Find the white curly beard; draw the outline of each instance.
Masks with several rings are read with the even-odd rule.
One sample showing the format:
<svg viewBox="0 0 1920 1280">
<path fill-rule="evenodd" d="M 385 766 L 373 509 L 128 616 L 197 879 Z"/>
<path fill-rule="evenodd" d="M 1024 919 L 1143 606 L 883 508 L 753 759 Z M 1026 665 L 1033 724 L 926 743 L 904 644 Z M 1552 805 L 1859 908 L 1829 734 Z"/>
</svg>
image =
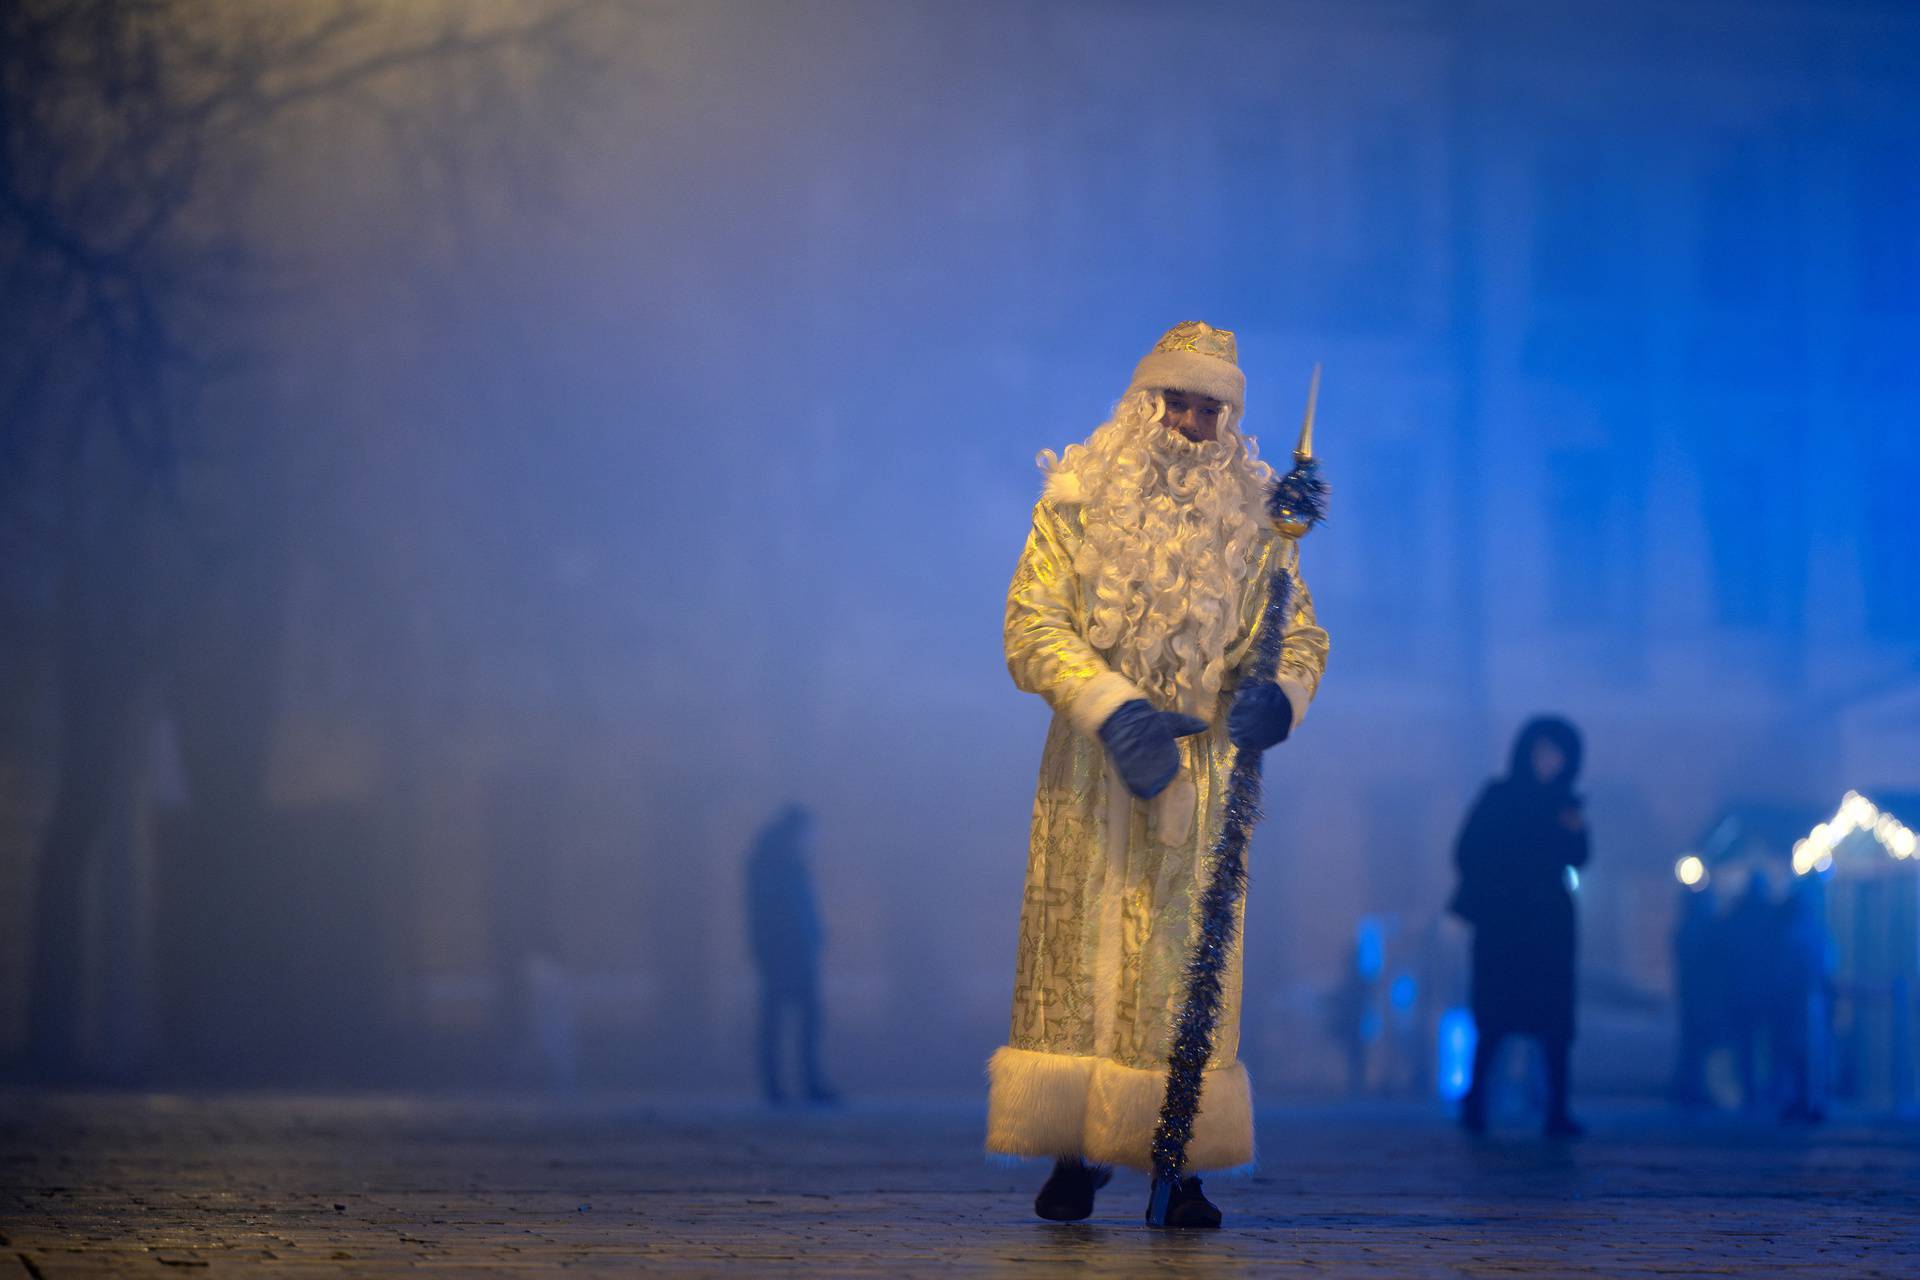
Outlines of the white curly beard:
<svg viewBox="0 0 1920 1280">
<path fill-rule="evenodd" d="M 1050 475 L 1069 474 L 1080 482 L 1083 541 L 1074 562 L 1089 608 L 1089 640 L 1159 708 L 1210 718 L 1225 674 L 1224 654 L 1239 625 L 1239 603 L 1254 566 L 1264 524 L 1264 500 L 1274 473 L 1258 460 L 1252 444 L 1226 423 L 1212 442 L 1193 443 L 1164 424 L 1160 396 L 1141 391 L 1124 398 L 1109 421 L 1056 462 L 1042 455 Z"/>
</svg>

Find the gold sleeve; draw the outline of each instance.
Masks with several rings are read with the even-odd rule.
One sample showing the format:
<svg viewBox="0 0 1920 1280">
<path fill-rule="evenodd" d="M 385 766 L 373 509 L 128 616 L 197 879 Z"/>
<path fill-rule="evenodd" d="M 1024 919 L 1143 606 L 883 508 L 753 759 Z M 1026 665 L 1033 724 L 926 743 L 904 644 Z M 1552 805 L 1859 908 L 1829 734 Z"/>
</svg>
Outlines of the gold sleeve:
<svg viewBox="0 0 1920 1280">
<path fill-rule="evenodd" d="M 1038 694 L 1090 737 L 1121 704 L 1144 695 L 1128 679 L 1113 670 L 1085 636 L 1085 614 L 1073 560 L 1080 541 L 1078 531 L 1052 502 L 1044 499 L 1035 508 L 1032 528 L 1009 588 L 1004 623 L 1004 642 L 1008 669 L 1018 689 Z"/>
<path fill-rule="evenodd" d="M 1318 624 L 1311 593 L 1299 571 L 1298 545 L 1276 537 L 1270 542 L 1243 602 L 1244 634 L 1227 655 L 1233 675 L 1229 685 L 1236 688 L 1264 628 L 1265 603 L 1275 555 L 1284 558 L 1285 570 L 1293 579 L 1294 593 L 1275 678 L 1287 692 L 1294 709 L 1294 721 L 1297 726 L 1315 695 L 1325 669 L 1330 644 L 1328 634 Z"/>
<path fill-rule="evenodd" d="M 1292 569 L 1296 590 L 1292 612 L 1281 648 L 1278 677 L 1283 686 L 1301 689 L 1309 702 L 1315 696 L 1325 670 L 1330 644 L 1327 632 L 1318 625 L 1311 592 L 1300 575 L 1296 564 Z M 1296 710 L 1296 722 L 1306 709 L 1300 705 Z"/>
</svg>

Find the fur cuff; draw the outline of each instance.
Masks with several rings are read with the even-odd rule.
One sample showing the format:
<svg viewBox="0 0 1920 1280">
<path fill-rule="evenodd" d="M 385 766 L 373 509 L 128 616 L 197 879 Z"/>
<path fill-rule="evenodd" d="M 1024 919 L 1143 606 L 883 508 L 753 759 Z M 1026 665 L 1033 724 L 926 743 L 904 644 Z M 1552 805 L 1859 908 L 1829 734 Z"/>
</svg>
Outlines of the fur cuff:
<svg viewBox="0 0 1920 1280">
<path fill-rule="evenodd" d="M 1292 723 L 1289 731 L 1297 729 L 1304 718 L 1309 704 L 1312 699 L 1312 693 L 1302 682 L 1283 675 L 1276 680 L 1285 694 L 1292 710 Z"/>
<path fill-rule="evenodd" d="M 1078 505 L 1083 499 L 1084 491 L 1082 483 L 1077 475 L 1057 469 L 1048 473 L 1043 493 L 1044 498 L 1058 505 Z"/>
<path fill-rule="evenodd" d="M 997 1050 L 989 1064 L 990 1085 L 987 1148 L 992 1152 L 1009 1156 L 1072 1157 L 1151 1172 L 1151 1145 L 1165 1091 L 1166 1073 L 1125 1067 L 1100 1058 L 1023 1050 L 1008 1046 Z M 1252 1164 L 1254 1153 L 1250 1084 L 1244 1066 L 1237 1061 L 1228 1067 L 1204 1072 L 1200 1107 L 1188 1151 L 1189 1172 L 1218 1172 Z"/>
<path fill-rule="evenodd" d="M 1124 703 L 1145 696 L 1130 681 L 1116 672 L 1108 671 L 1089 680 L 1073 699 L 1066 712 L 1074 726 L 1089 738 L 1097 739 L 1099 730 L 1109 716 Z"/>
</svg>

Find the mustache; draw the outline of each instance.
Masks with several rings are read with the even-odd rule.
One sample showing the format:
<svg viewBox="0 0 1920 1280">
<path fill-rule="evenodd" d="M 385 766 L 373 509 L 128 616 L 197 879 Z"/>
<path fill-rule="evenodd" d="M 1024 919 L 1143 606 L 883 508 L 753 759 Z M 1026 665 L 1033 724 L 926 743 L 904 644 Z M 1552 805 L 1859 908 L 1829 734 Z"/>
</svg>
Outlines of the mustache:
<svg viewBox="0 0 1920 1280">
<path fill-rule="evenodd" d="M 1189 500 L 1208 491 L 1219 493 L 1237 490 L 1241 481 L 1237 473 L 1238 453 L 1237 442 L 1221 438 L 1204 442 L 1191 441 L 1176 431 L 1164 432 L 1165 439 L 1148 442 L 1146 451 L 1151 463 L 1143 489 Z"/>
</svg>

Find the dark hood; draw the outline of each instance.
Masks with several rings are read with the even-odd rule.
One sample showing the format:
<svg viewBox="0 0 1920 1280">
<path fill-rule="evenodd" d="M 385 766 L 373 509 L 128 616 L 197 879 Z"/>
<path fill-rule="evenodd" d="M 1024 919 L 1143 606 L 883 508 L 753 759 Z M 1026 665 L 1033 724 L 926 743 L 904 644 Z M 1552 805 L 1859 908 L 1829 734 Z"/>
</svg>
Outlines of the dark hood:
<svg viewBox="0 0 1920 1280">
<path fill-rule="evenodd" d="M 1508 781 L 1531 785 L 1535 783 L 1530 763 L 1530 756 L 1535 743 L 1544 737 L 1559 748 L 1567 761 L 1563 772 L 1553 785 L 1555 790 L 1571 790 L 1578 776 L 1582 762 L 1582 739 L 1571 722 L 1556 716 L 1541 716 L 1528 721 L 1516 736 L 1509 758 Z"/>
</svg>

